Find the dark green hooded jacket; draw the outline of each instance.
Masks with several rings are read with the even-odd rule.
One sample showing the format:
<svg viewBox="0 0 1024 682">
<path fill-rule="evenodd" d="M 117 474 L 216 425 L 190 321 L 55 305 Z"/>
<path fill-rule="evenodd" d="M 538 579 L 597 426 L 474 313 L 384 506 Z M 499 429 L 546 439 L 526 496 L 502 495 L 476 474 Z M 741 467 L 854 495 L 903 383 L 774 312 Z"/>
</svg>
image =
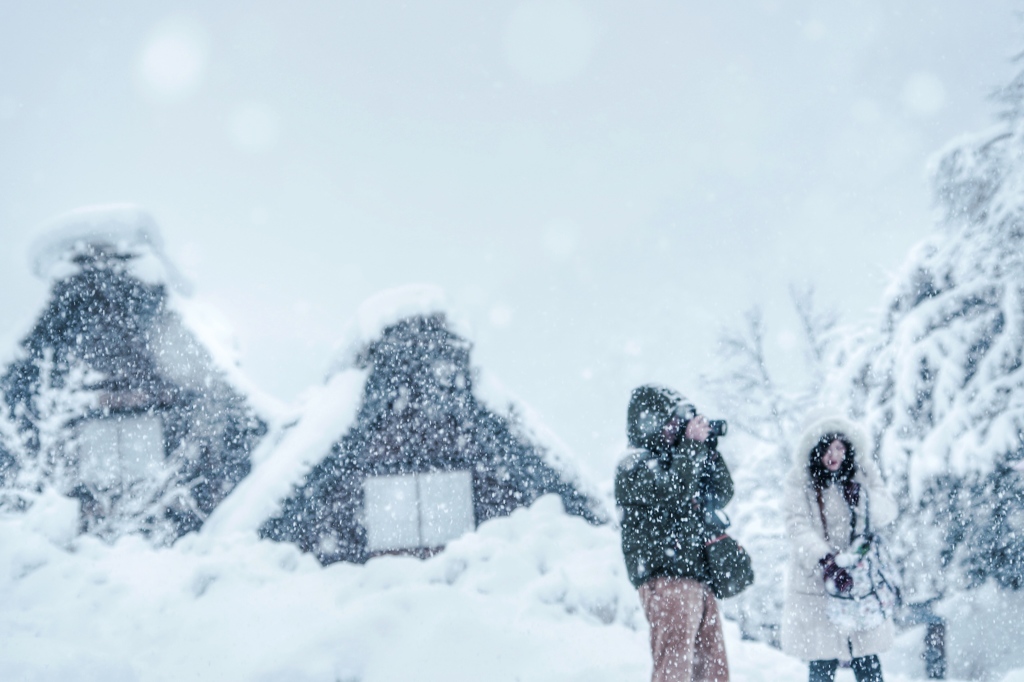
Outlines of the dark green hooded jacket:
<svg viewBox="0 0 1024 682">
<path fill-rule="evenodd" d="M 727 466 L 718 452 L 703 443 L 685 439 L 672 451 L 671 462 L 666 469 L 667 457 L 661 457 L 646 449 L 635 449 L 628 452 L 617 467 L 615 482 L 616 503 L 622 510 L 622 546 L 629 579 L 636 588 L 651 578 L 662 576 L 690 578 L 705 582 L 706 576 L 703 548 L 710 534 L 703 521 L 703 507 L 698 500 L 702 493 L 713 497 L 718 508 L 724 506 L 733 495 L 733 484 Z"/>
</svg>

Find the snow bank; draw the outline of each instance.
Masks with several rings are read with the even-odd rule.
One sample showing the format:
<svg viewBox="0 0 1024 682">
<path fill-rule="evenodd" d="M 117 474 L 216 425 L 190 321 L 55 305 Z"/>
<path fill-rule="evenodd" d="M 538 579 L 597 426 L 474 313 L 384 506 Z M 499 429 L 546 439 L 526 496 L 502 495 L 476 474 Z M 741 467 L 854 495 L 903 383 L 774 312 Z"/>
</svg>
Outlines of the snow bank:
<svg viewBox="0 0 1024 682">
<path fill-rule="evenodd" d="M 650 669 L 646 623 L 623 568 L 617 532 L 564 514 L 557 496 L 546 496 L 527 509 L 487 522 L 426 562 L 409 557 L 381 557 L 360 566 L 339 562 L 325 568 L 293 546 L 239 534 L 218 542 L 202 542 L 193 534 L 169 549 L 153 549 L 137 538 L 125 537 L 112 546 L 83 535 L 65 549 L 17 517 L 0 518 L 0 666 L 5 678 L 45 682 L 70 679 L 122 682 L 198 680 L 317 682 L 393 682 L 565 681 L 610 682 L 648 679 Z M 727 648 L 734 681 L 772 681 L 806 679 L 806 665 L 762 644 L 741 640 L 737 626 L 726 622 Z M 903 674 L 886 674 L 889 681 L 911 679 Z M 852 680 L 848 670 L 836 679 Z"/>
<path fill-rule="evenodd" d="M 649 673 L 646 625 L 622 565 L 615 532 L 563 514 L 559 498 L 550 495 L 508 517 L 492 520 L 426 562 L 407 557 L 383 557 L 362 566 L 340 563 L 324 568 L 291 545 L 238 536 L 224 544 L 204 544 L 188 536 L 172 549 L 154 550 L 136 538 L 124 538 L 112 547 L 86 536 L 74 540 L 71 552 L 57 546 L 16 518 L 0 519 L 0 663 L 8 680 L 195 680 L 375 681 L 586 680 L 593 682 L 645 679 Z M 803 675 L 803 666 L 764 646 L 741 641 L 731 624 L 726 631 L 736 679 L 795 679 Z"/>
<path fill-rule="evenodd" d="M 938 606 L 937 612 L 946 617 L 948 623 L 946 648 L 950 663 L 949 671 L 954 677 L 981 678 L 1014 668 L 1024 668 L 1024 650 L 1020 649 L 1024 637 L 1024 593 L 998 589 L 991 581 L 981 588 L 958 594 Z"/>
</svg>

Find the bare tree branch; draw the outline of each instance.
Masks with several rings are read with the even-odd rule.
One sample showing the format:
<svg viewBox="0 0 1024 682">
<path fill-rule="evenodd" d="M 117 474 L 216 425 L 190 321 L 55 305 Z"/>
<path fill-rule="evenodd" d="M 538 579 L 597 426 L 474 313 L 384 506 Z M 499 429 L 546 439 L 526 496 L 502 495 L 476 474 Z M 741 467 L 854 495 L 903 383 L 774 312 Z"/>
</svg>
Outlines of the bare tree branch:
<svg viewBox="0 0 1024 682">
<path fill-rule="evenodd" d="M 831 336 L 838 324 L 839 316 L 834 310 L 819 310 L 815 303 L 815 287 L 808 283 L 803 285 L 792 284 L 789 288 L 794 307 L 804 333 L 807 357 L 814 374 L 813 381 L 813 389 L 819 389 L 824 379 L 824 367 L 832 340 Z"/>
</svg>

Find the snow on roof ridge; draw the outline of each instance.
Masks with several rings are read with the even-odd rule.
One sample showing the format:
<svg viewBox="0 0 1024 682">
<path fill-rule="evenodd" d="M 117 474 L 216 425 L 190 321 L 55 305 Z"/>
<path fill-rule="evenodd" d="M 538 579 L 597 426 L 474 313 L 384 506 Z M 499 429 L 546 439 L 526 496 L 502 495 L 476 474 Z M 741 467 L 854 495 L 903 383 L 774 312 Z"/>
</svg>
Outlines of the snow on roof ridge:
<svg viewBox="0 0 1024 682">
<path fill-rule="evenodd" d="M 426 315 L 446 312 L 447 306 L 445 293 L 441 287 L 428 283 L 413 283 L 383 290 L 365 299 L 357 309 L 356 320 L 360 334 L 368 340 L 378 337 L 384 329 L 406 318 L 417 315 Z"/>
<path fill-rule="evenodd" d="M 176 314 L 185 328 L 208 354 L 213 367 L 219 370 L 229 385 L 244 396 L 260 417 L 273 423 L 279 422 L 290 411 L 288 405 L 256 384 L 242 369 L 237 337 L 234 330 L 218 309 L 208 303 L 201 297 L 188 297 L 172 295 L 167 298 L 168 308 Z"/>
<path fill-rule="evenodd" d="M 129 203 L 113 203 L 80 207 L 59 215 L 39 227 L 29 249 L 29 257 L 33 273 L 44 279 L 59 277 L 65 274 L 58 266 L 67 263 L 66 256 L 86 244 L 105 245 L 131 252 L 135 251 L 148 252 L 155 258 L 156 263 L 148 263 L 144 279 L 166 282 L 179 292 L 187 295 L 191 293 L 191 286 L 165 254 L 162 236 L 157 222 L 150 212 L 137 205 Z"/>
<path fill-rule="evenodd" d="M 382 290 L 365 299 L 359 306 L 353 320 L 338 345 L 339 351 L 329 368 L 328 376 L 352 367 L 359 353 L 372 342 L 381 338 L 385 329 L 411 317 L 439 314 L 444 315 L 449 331 L 468 339 L 471 335 L 471 327 L 465 318 L 452 312 L 443 288 L 430 283 L 411 283 Z"/>
</svg>

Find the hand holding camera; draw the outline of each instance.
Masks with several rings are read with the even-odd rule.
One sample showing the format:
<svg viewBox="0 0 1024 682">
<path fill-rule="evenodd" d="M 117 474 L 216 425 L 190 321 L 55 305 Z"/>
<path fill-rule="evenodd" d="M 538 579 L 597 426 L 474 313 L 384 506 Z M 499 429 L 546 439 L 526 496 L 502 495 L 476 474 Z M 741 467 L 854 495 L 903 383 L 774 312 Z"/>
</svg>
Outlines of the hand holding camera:
<svg viewBox="0 0 1024 682">
<path fill-rule="evenodd" d="M 674 411 L 662 427 L 662 436 L 666 444 L 670 446 L 678 445 L 682 437 L 694 441 L 707 443 L 712 447 L 717 447 L 717 439 L 727 433 L 727 422 L 723 420 L 709 420 L 702 414 L 698 414 L 695 407 L 689 404 L 680 404 Z"/>
</svg>

